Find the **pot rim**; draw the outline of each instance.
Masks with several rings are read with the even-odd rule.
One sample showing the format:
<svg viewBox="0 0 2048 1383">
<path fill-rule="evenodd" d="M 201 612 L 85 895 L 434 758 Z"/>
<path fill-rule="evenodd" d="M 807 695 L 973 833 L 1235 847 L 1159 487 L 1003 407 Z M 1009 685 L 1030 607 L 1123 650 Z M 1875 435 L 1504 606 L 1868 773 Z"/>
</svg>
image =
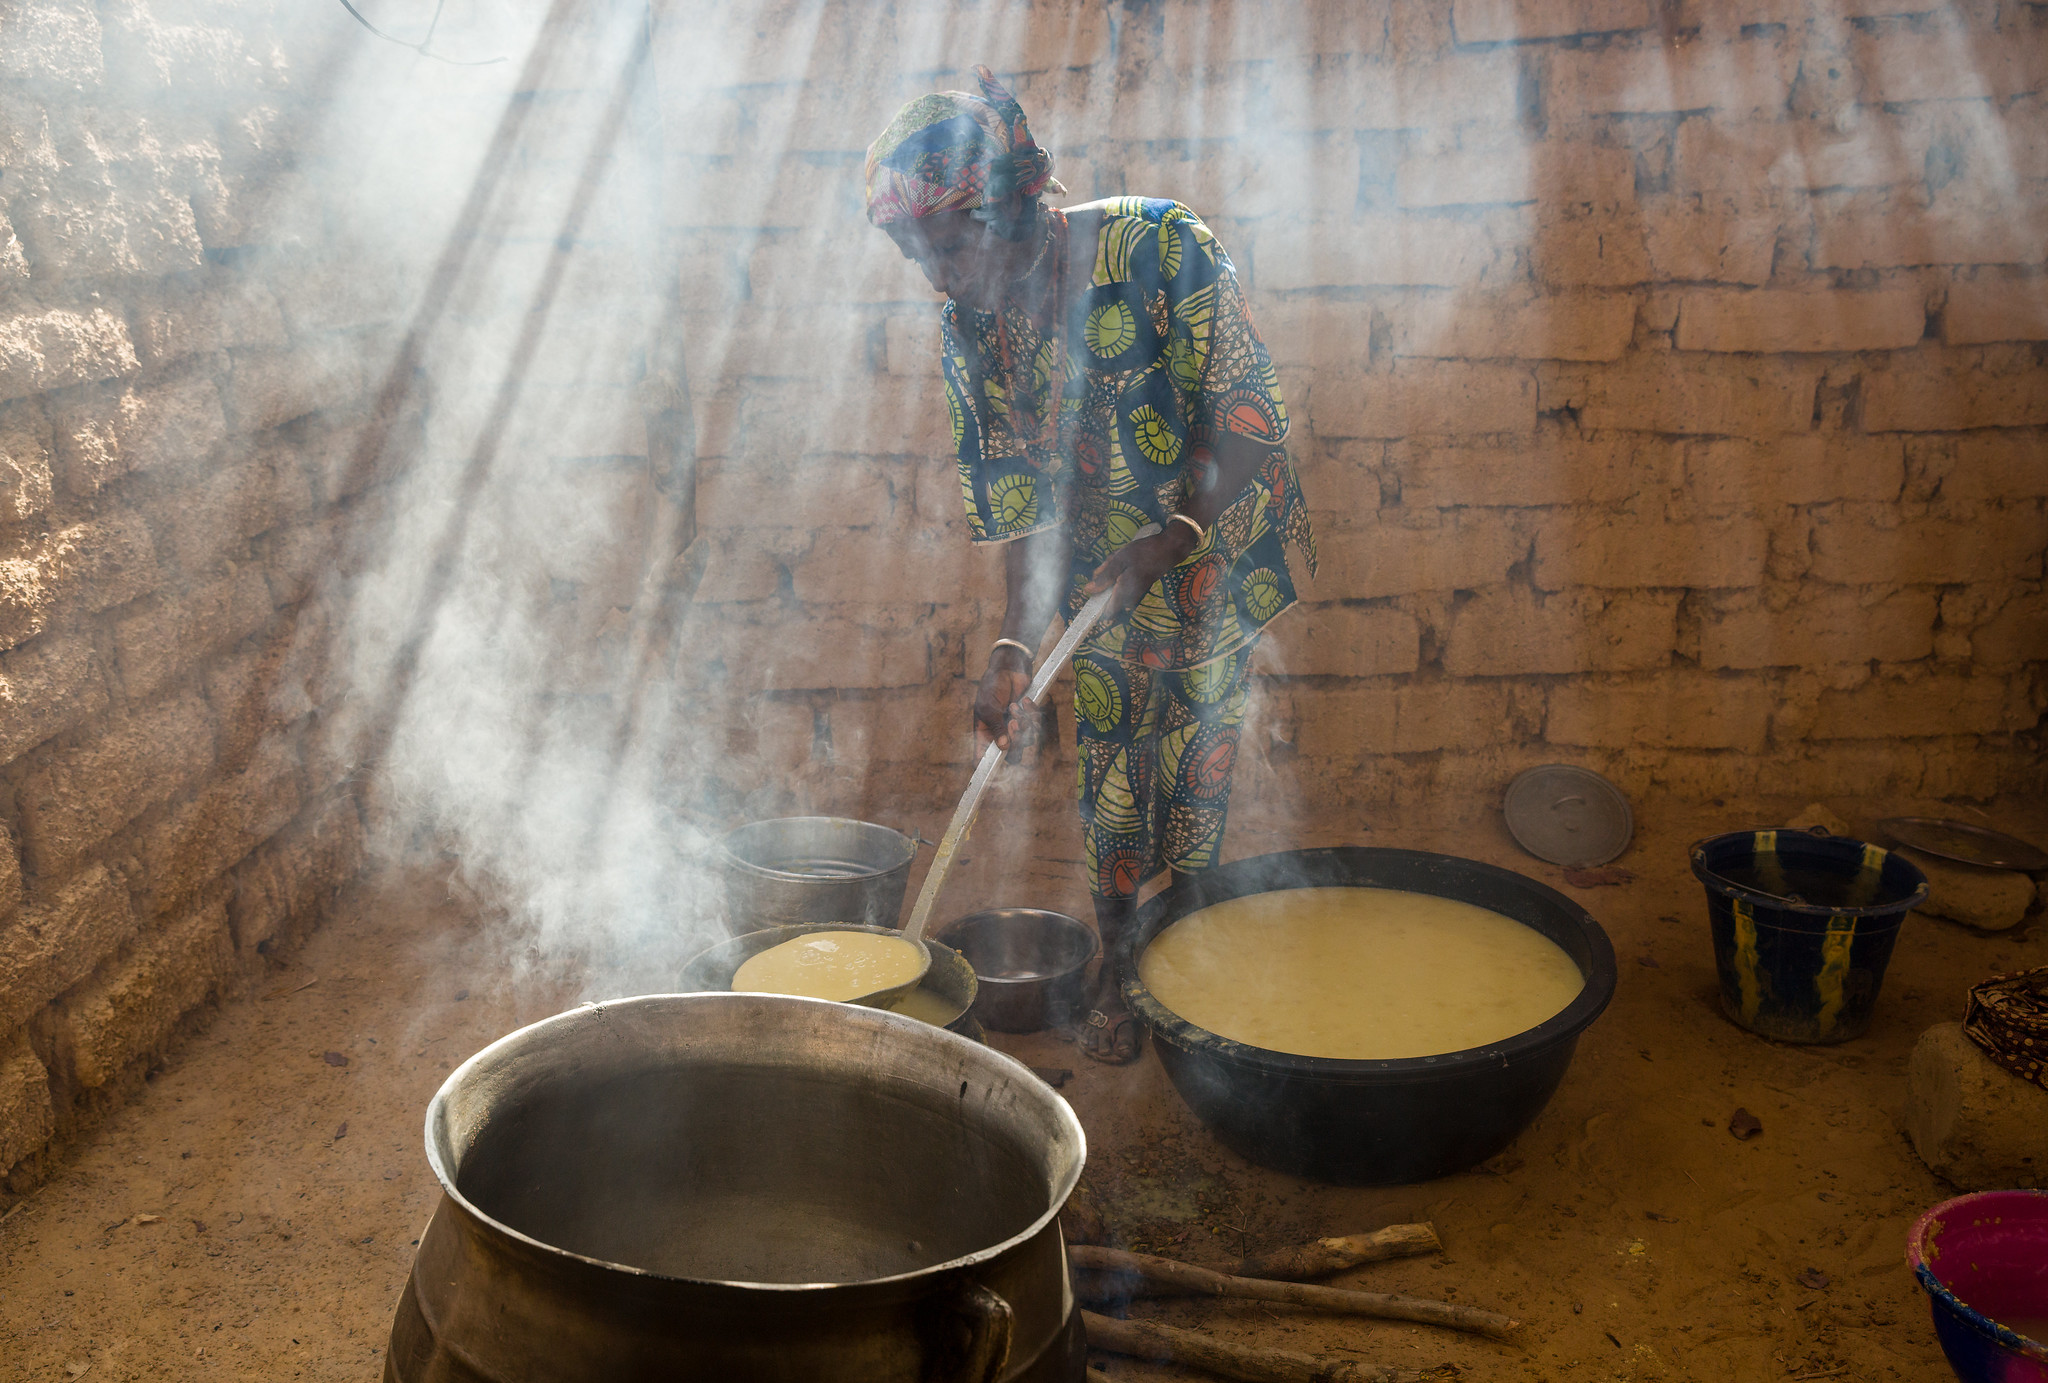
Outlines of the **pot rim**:
<svg viewBox="0 0 2048 1383">
<path fill-rule="evenodd" d="M 1183 1050 L 1271 1076 L 1341 1084 L 1431 1081 L 1484 1069 L 1502 1067 L 1575 1040 L 1607 1008 L 1619 979 L 1612 946 L 1603 928 L 1579 904 L 1541 882 L 1502 867 L 1448 854 L 1390 847 L 1339 846 L 1278 852 L 1237 860 L 1194 876 L 1153 898 L 1120 937 L 1117 952 L 1123 996 L 1133 1011 L 1158 1037 Z M 1562 911 L 1579 927 L 1590 952 L 1582 990 L 1562 1011 L 1541 1023 L 1494 1044 L 1420 1057 L 1377 1059 L 1347 1059 L 1284 1053 L 1234 1041 L 1189 1022 L 1154 997 L 1139 977 L 1137 962 L 1144 946 L 1184 913 L 1169 917 L 1177 903 L 1190 900 L 1204 880 L 1234 869 L 1247 873 L 1304 858 L 1346 856 L 1450 863 L 1474 872 L 1503 876 Z M 1306 879 L 1296 884 L 1224 895 L 1205 902 L 1296 887 L 1375 887 L 1368 884 L 1323 884 Z"/>
<path fill-rule="evenodd" d="M 917 838 L 887 826 L 854 818 L 830 816 L 798 816 L 766 819 L 744 823 L 729 830 L 719 839 L 718 848 L 721 863 L 748 875 L 781 883 L 840 884 L 871 880 L 904 870 L 915 860 L 919 847 Z M 886 833 L 897 838 L 904 857 L 895 863 L 875 866 L 861 865 L 858 870 L 828 877 L 778 869 L 756 863 L 737 853 L 730 844 L 732 837 L 741 831 L 760 826 L 784 824 L 816 824 L 851 825 Z"/>
<path fill-rule="evenodd" d="M 424 1141 L 427 1159 L 444 1195 L 472 1218 L 544 1257 L 651 1280 L 717 1288 L 788 1293 L 815 1293 L 891 1286 L 961 1271 L 985 1263 L 1035 1238 L 1060 1214 L 1086 1166 L 1086 1134 L 1070 1104 L 1045 1087 L 1055 1119 L 1074 1140 L 1075 1158 L 1070 1171 L 1056 1179 L 1049 1208 L 1018 1233 L 966 1255 L 904 1273 L 854 1281 L 782 1283 L 684 1277 L 577 1253 L 528 1235 L 484 1211 L 459 1190 L 437 1143 L 436 1128 L 456 1086 L 495 1053 L 515 1042 L 530 1041 L 537 1031 L 624 1006 L 687 999 L 768 1001 L 775 1004 L 820 1005 L 844 1011 L 849 1021 L 910 1025 L 904 1030 L 937 1035 L 940 1040 L 959 1044 L 968 1052 L 1009 1062 L 1025 1074 L 1024 1089 L 1042 1085 L 1023 1062 L 944 1028 L 902 1015 L 803 997 L 703 991 L 689 993 L 649 994 L 590 1002 L 515 1029 L 491 1042 L 456 1067 L 430 1100 L 425 1116 Z"/>
<path fill-rule="evenodd" d="M 1969 1306 L 1944 1282 L 1927 1261 L 1928 1240 L 1943 1219 L 2007 1197 L 2030 1196 L 2048 1198 L 2048 1189 L 2014 1188 L 1967 1193 L 1940 1203 L 1921 1213 L 1909 1230 L 1905 1261 L 1937 1310 L 1948 1310 L 1976 1334 L 2023 1358 L 2048 1361 L 2048 1345 L 2024 1336 Z"/>
<path fill-rule="evenodd" d="M 1697 880 L 1711 891 L 1780 913 L 1820 919 L 1832 917 L 1862 918 L 1896 916 L 1901 925 L 1908 914 L 1927 899 L 1931 887 L 1923 872 L 1912 861 L 1883 847 L 1849 837 L 1829 834 L 1820 829 L 1755 827 L 1720 833 L 1696 841 L 1687 849 L 1691 868 Z M 1839 908 L 1797 901 L 1738 884 L 1713 871 L 1706 863 L 1706 851 L 1715 846 L 1767 833 L 1823 841 L 1844 842 L 1877 851 L 1879 870 L 1896 857 L 1896 863 L 1910 872 L 1919 883 L 1905 898 L 1888 903 Z"/>
</svg>

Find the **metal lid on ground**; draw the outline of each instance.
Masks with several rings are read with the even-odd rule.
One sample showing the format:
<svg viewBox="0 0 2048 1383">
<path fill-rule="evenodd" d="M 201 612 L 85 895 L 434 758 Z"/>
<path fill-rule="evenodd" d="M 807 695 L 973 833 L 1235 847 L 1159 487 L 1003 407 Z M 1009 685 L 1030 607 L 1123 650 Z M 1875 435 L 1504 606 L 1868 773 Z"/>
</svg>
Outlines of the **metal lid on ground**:
<svg viewBox="0 0 2048 1383">
<path fill-rule="evenodd" d="M 1518 843 L 1536 858 L 1568 867 L 1591 867 L 1606 863 L 1624 852 L 1633 836 L 1632 812 L 1620 789 L 1596 772 L 1571 765 L 1551 764 L 1531 768 L 1518 775 L 1509 786 L 1502 805 L 1508 828 Z"/>
<path fill-rule="evenodd" d="M 2028 872 L 2048 870 L 2048 854 L 2025 840 L 1989 828 L 1957 820 L 1920 817 L 1887 818 L 1877 823 L 1880 829 L 1898 844 L 1936 856 L 1988 868 Z"/>
</svg>

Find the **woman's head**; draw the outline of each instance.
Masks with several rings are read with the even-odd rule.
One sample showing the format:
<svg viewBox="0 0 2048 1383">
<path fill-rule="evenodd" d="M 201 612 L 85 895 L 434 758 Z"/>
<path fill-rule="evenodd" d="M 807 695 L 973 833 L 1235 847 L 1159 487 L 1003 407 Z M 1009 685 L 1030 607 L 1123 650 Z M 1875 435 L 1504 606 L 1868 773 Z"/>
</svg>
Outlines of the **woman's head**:
<svg viewBox="0 0 2048 1383">
<path fill-rule="evenodd" d="M 936 289 L 982 311 L 998 306 L 1015 245 L 1029 237 L 1037 223 L 1042 190 L 1065 191 L 1050 176 L 1052 157 L 1033 140 L 1020 105 L 984 66 L 975 68 L 983 94 L 936 92 L 909 102 L 870 148 L 865 169 L 869 220 L 887 230 L 905 255 L 917 261 Z"/>
<path fill-rule="evenodd" d="M 994 311 L 1001 305 L 1006 289 L 1016 276 L 1020 257 L 1015 251 L 1019 242 L 1004 233 L 1005 224 L 981 215 L 982 208 L 941 211 L 921 218 L 887 223 L 883 226 L 904 256 L 915 261 L 935 290 L 976 311 Z M 1038 203 L 1013 194 L 1007 199 L 1008 225 L 1022 223 L 1025 234 L 1036 221 Z"/>
</svg>

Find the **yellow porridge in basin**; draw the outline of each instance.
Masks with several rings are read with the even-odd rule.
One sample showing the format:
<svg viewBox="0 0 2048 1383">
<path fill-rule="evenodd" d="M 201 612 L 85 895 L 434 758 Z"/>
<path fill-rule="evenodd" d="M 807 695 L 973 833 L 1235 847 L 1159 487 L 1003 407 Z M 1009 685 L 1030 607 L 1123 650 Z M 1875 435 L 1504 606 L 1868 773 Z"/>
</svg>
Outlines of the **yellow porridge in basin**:
<svg viewBox="0 0 2048 1383">
<path fill-rule="evenodd" d="M 1251 1046 L 1291 1054 L 1352 1059 L 1393 1059 L 1446 1053 L 1499 1042 L 1557 1015 L 1581 992 L 1583 977 L 1566 951 L 1532 928 L 1474 904 L 1402 890 L 1354 887 L 1277 890 L 1218 903 L 1181 919 L 1157 935 L 1139 959 L 1140 979 L 1162 1005 L 1200 1028 Z"/>
</svg>

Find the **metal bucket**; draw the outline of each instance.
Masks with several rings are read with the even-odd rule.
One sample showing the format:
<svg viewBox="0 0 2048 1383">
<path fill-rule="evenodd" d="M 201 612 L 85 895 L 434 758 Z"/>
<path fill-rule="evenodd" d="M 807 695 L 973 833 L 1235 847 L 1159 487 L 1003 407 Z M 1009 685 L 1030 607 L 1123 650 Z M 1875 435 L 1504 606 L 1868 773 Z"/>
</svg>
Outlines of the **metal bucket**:
<svg viewBox="0 0 2048 1383">
<path fill-rule="evenodd" d="M 720 853 L 728 930 L 736 936 L 769 927 L 837 922 L 899 928 L 909 869 L 920 842 L 885 826 L 838 817 L 792 817 L 749 823 L 726 834 Z"/>
<path fill-rule="evenodd" d="M 1031 1383 L 1082 1383 L 1086 1353 L 1056 1217 L 1082 1170 L 1086 1143 L 1071 1108 L 1019 1063 L 937 1027 L 877 1010 L 781 996 L 709 993 L 648 996 L 583 1007 L 512 1033 L 462 1064 L 427 1110 L 426 1154 L 445 1193 L 423 1237 L 392 1331 L 385 1383 Z"/>
</svg>

